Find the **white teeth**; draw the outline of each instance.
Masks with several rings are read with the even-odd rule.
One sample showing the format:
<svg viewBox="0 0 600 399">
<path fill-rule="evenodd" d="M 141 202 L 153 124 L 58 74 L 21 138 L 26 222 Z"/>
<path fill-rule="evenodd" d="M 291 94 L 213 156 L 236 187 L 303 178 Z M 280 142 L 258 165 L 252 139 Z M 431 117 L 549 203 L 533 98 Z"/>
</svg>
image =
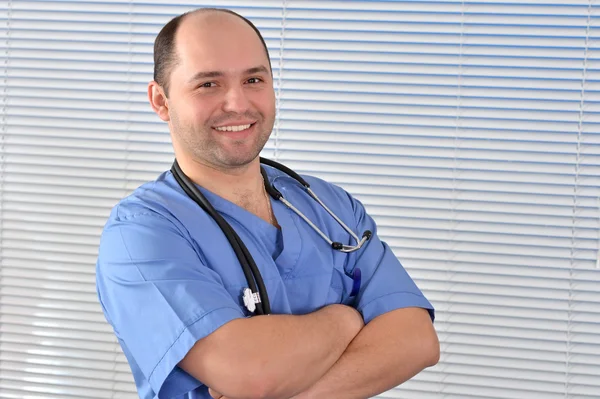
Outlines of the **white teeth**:
<svg viewBox="0 0 600 399">
<path fill-rule="evenodd" d="M 245 125 L 231 126 L 217 127 L 215 128 L 216 130 L 221 131 L 236 132 L 248 129 L 251 125 L 252 124 L 249 124 Z"/>
</svg>

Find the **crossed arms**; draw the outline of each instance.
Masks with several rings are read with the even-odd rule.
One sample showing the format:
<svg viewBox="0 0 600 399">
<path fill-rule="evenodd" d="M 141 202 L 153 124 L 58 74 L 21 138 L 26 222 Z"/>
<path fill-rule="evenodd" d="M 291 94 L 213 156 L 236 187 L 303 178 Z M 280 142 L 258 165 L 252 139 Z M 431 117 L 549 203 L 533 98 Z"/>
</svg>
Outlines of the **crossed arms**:
<svg viewBox="0 0 600 399">
<path fill-rule="evenodd" d="M 409 379 L 425 368 L 436 364 L 439 358 L 439 343 L 427 310 L 412 307 L 394 310 L 380 315 L 364 326 L 362 316 L 353 308 L 342 305 L 330 305 L 308 315 L 273 315 L 233 320 L 197 342 L 178 366 L 211 388 L 211 394 L 226 399 L 305 399 L 335 397 L 362 399 L 371 397 L 394 387 Z"/>
</svg>

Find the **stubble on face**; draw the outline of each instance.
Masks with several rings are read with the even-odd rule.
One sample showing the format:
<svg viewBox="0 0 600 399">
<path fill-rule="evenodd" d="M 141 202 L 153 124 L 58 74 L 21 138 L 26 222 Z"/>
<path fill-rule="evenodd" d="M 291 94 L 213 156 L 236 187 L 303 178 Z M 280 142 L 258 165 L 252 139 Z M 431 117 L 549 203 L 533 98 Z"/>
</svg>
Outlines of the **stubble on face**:
<svg viewBox="0 0 600 399">
<path fill-rule="evenodd" d="M 243 115 L 231 114 L 224 114 L 208 121 L 204 124 L 199 126 L 194 124 L 192 120 L 185 120 L 179 117 L 176 108 L 170 108 L 171 132 L 189 153 L 195 162 L 218 169 L 234 169 L 242 167 L 256 159 L 267 142 L 270 136 L 274 123 L 274 119 L 269 120 L 258 112 L 247 112 Z M 212 127 L 242 118 L 256 120 L 255 125 L 256 132 L 250 137 L 239 140 L 229 140 L 226 144 L 219 140 L 219 134 Z"/>
<path fill-rule="evenodd" d="M 170 129 L 174 141 L 179 143 L 178 147 L 194 162 L 219 170 L 227 170 L 236 169 L 247 165 L 256 159 L 268 140 L 274 125 L 275 115 L 274 90 L 270 87 L 271 92 L 262 97 L 266 102 L 261 102 L 254 91 L 254 101 L 259 101 L 242 112 L 232 112 L 224 109 L 214 112 L 206 119 L 207 115 L 202 115 L 204 107 L 201 102 L 195 103 L 194 97 L 190 97 L 188 101 L 178 99 L 170 102 L 169 114 L 170 118 Z M 242 139 L 236 140 L 228 137 L 227 132 L 216 131 L 214 127 L 234 124 L 241 120 L 246 121 L 254 121 L 251 134 Z M 245 30 L 240 37 L 250 37 L 256 41 L 245 47 L 256 46 L 255 52 L 245 56 L 238 53 L 232 52 L 235 56 L 239 56 L 241 60 L 248 59 L 255 59 L 254 54 L 260 55 L 256 62 L 252 62 L 250 66 L 260 65 L 264 63 L 268 65 L 268 59 L 264 58 L 264 50 L 260 46 L 258 37 L 247 36 L 255 32 L 247 33 L 248 26 L 242 25 Z M 233 18 L 219 13 L 211 16 L 213 20 L 220 18 Z M 231 66 L 231 61 L 225 56 L 226 65 Z M 190 107 L 191 103 L 197 106 L 196 110 Z M 196 60 L 206 60 L 207 58 L 197 57 Z M 242 62 L 234 65 L 244 65 L 250 65 Z M 212 22 L 210 18 L 202 23 Z M 241 23 L 236 18 L 233 23 Z M 224 24 L 216 28 L 223 29 Z M 211 103 L 207 109 L 213 108 Z M 210 66 L 204 68 L 210 71 Z M 221 48 L 228 48 L 224 44 Z M 208 58 L 213 56 L 210 52 Z"/>
</svg>

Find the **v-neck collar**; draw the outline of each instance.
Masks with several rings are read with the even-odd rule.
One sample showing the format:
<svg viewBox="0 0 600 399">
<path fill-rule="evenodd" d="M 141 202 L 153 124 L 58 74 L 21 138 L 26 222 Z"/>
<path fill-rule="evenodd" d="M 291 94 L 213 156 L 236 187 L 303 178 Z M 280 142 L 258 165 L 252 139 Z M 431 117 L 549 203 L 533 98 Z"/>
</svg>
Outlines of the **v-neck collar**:
<svg viewBox="0 0 600 399">
<path fill-rule="evenodd" d="M 293 270 L 300 256 L 302 245 L 302 240 L 298 226 L 298 216 L 281 202 L 268 196 L 275 216 L 280 227 L 280 229 L 236 204 L 200 186 L 195 185 L 221 215 L 227 218 L 230 224 L 233 222 L 248 231 L 250 236 L 256 237 L 270 255 L 275 255 L 275 262 L 283 278 L 289 275 Z M 265 169 L 270 182 L 286 197 L 286 179 L 277 179 L 284 173 L 267 166 L 261 165 Z M 245 241 L 246 246 L 250 245 Z"/>
</svg>

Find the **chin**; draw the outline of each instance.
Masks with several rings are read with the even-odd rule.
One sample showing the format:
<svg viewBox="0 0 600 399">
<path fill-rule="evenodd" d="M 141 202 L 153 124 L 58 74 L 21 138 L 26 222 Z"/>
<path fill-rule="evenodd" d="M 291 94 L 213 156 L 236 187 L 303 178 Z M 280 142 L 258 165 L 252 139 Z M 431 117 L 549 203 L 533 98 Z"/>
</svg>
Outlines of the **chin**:
<svg viewBox="0 0 600 399">
<path fill-rule="evenodd" d="M 251 163 L 258 158 L 263 146 L 258 147 L 257 149 L 254 145 L 252 149 L 243 149 L 239 148 L 232 151 L 224 151 L 219 154 L 216 154 L 215 160 L 224 165 L 231 167 L 239 167 L 247 165 Z"/>
<path fill-rule="evenodd" d="M 248 165 L 258 157 L 258 154 L 254 155 L 255 156 L 249 155 L 243 155 L 239 154 L 239 155 L 216 157 L 217 163 L 230 168 L 240 167 Z"/>
</svg>

